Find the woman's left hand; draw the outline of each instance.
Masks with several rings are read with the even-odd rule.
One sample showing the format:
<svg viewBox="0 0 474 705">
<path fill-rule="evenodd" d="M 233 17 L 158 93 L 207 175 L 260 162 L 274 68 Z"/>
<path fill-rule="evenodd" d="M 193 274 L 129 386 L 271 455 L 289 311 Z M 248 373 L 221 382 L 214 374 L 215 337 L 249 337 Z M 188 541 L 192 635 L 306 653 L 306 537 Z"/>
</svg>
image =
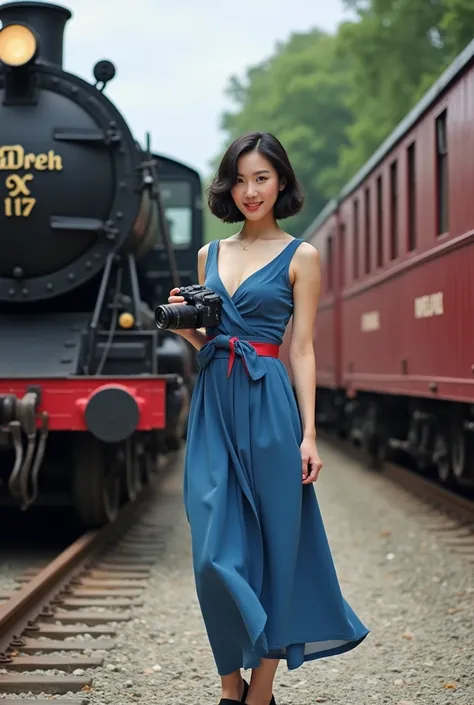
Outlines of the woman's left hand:
<svg viewBox="0 0 474 705">
<path fill-rule="evenodd" d="M 318 478 L 319 473 L 323 465 L 318 453 L 315 440 L 305 438 L 300 446 L 300 449 L 302 461 L 302 480 L 303 484 L 309 484 L 315 482 Z"/>
</svg>

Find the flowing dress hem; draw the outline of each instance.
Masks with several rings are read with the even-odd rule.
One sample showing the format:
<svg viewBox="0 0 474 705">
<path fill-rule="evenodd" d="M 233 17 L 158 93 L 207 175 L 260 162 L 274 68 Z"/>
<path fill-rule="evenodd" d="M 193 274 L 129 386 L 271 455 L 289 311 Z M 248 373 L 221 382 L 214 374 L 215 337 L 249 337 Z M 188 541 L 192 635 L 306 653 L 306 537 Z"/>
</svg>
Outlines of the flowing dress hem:
<svg viewBox="0 0 474 705">
<path fill-rule="evenodd" d="M 351 651 L 361 644 L 367 637 L 370 633 L 369 629 L 361 637 L 349 639 L 346 637 L 333 637 L 333 640 L 343 639 L 347 639 L 345 644 L 322 651 L 306 654 L 299 658 L 294 660 L 294 654 L 288 655 L 287 650 L 293 646 L 300 646 L 296 644 L 291 644 L 285 647 L 272 648 L 260 654 L 255 654 L 256 658 L 250 662 L 246 663 L 245 659 L 241 659 L 240 663 L 225 671 L 219 671 L 220 676 L 228 675 L 240 669 L 248 670 L 253 668 L 257 668 L 260 664 L 260 658 L 275 659 L 281 660 L 287 662 L 287 670 L 295 670 L 303 665 L 307 662 L 342 654 Z M 274 653 L 279 650 L 280 653 Z M 286 650 L 281 653 L 282 649 Z"/>
</svg>

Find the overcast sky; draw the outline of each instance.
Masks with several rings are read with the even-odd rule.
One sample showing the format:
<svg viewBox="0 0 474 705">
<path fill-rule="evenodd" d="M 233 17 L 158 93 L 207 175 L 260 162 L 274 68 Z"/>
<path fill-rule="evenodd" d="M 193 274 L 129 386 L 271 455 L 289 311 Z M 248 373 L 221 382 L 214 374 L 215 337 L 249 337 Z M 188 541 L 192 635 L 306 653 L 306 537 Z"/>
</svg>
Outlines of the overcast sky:
<svg viewBox="0 0 474 705">
<path fill-rule="evenodd" d="M 71 0 L 63 4 L 74 13 L 66 27 L 64 68 L 91 81 L 93 64 L 99 59 L 106 58 L 114 61 L 118 73 L 105 91 L 124 114 L 137 139 L 142 143 L 147 130 L 151 131 L 154 150 L 183 161 L 204 173 L 208 171 L 208 162 L 220 149 L 224 137 L 219 128 L 220 115 L 229 104 L 224 94 L 228 78 L 233 74 L 244 76 L 246 68 L 266 58 L 272 53 L 277 41 L 286 40 L 292 31 L 306 31 L 316 26 L 333 32 L 344 17 L 341 0 L 238 0 L 234 2 L 215 0 Z"/>
</svg>

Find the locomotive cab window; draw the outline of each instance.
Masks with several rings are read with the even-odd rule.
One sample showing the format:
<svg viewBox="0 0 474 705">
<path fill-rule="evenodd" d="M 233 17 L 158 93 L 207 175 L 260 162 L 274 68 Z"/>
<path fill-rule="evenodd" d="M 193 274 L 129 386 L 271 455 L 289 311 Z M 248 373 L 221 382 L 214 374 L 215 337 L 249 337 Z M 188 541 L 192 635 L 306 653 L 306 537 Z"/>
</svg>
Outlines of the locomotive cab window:
<svg viewBox="0 0 474 705">
<path fill-rule="evenodd" d="M 187 248 L 191 246 L 192 242 L 192 192 L 190 183 L 185 181 L 161 181 L 160 188 L 165 214 L 169 229 L 172 244 L 177 248 Z"/>
</svg>

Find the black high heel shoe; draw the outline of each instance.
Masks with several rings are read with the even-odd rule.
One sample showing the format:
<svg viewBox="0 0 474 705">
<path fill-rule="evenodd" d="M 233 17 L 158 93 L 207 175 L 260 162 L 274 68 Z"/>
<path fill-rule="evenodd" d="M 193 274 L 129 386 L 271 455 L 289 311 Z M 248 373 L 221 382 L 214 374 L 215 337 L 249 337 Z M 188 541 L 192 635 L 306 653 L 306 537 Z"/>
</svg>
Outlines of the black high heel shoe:
<svg viewBox="0 0 474 705">
<path fill-rule="evenodd" d="M 243 681 L 244 687 L 242 696 L 240 700 L 236 700 L 230 699 L 225 698 L 220 700 L 219 705 L 240 705 L 245 702 L 247 694 L 249 689 L 249 684 L 244 678 Z"/>
</svg>

